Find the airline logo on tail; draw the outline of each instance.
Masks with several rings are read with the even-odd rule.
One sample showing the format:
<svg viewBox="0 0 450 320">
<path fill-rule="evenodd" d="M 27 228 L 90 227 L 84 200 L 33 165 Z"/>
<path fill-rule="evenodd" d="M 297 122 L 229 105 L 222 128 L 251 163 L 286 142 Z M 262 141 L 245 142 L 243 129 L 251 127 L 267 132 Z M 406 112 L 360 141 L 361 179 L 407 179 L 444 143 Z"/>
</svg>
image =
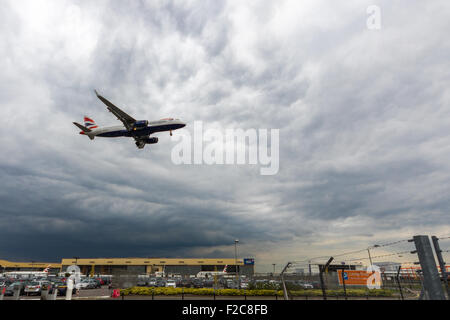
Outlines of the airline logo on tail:
<svg viewBox="0 0 450 320">
<path fill-rule="evenodd" d="M 52 265 L 48 265 L 43 271 L 43 272 L 48 273 L 51 266 Z"/>
<path fill-rule="evenodd" d="M 91 130 L 94 129 L 98 128 L 98 127 L 95 122 L 95 121 L 90 118 L 86 116 L 84 118 L 85 127 L 86 127 Z"/>
<path fill-rule="evenodd" d="M 224 270 L 223 268 L 223 273 L 227 273 L 227 269 L 228 265 L 225 265 Z"/>
</svg>

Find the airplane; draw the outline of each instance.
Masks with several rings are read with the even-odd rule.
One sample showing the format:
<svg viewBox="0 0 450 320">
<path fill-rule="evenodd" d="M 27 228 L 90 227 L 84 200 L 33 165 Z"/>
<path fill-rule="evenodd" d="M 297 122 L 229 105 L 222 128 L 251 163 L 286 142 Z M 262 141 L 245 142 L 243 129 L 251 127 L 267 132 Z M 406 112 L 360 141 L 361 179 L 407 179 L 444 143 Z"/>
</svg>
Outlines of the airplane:
<svg viewBox="0 0 450 320">
<path fill-rule="evenodd" d="M 17 271 L 5 272 L 4 274 L 5 276 L 22 277 L 28 277 L 32 276 L 37 277 L 44 277 L 48 276 L 49 271 L 51 267 L 51 265 L 49 265 L 42 271 Z"/>
<path fill-rule="evenodd" d="M 225 265 L 223 271 L 201 271 L 195 276 L 198 278 L 210 277 L 215 276 L 223 276 L 228 275 L 227 268 L 228 270 L 228 265 Z"/>
<path fill-rule="evenodd" d="M 83 131 L 80 132 L 81 135 L 87 135 L 92 141 L 96 137 L 107 137 L 111 138 L 120 137 L 131 137 L 135 139 L 136 146 L 140 149 L 144 148 L 146 144 L 154 144 L 158 143 L 158 137 L 149 137 L 154 133 L 159 132 L 170 131 L 170 135 L 172 136 L 172 131 L 186 126 L 187 125 L 178 119 L 167 118 L 156 121 L 140 120 L 136 120 L 132 117 L 113 104 L 94 90 L 97 97 L 106 105 L 108 110 L 116 116 L 123 124 L 122 126 L 102 127 L 100 129 L 92 118 L 85 116 L 84 119 L 84 126 L 74 121 L 73 124 Z"/>
</svg>

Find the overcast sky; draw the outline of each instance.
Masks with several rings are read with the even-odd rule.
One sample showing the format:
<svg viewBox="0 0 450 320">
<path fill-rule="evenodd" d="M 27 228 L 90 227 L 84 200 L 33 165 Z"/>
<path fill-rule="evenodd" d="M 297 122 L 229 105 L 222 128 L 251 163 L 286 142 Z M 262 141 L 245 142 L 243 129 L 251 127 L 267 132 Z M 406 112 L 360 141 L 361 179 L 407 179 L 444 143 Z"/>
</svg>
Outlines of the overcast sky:
<svg viewBox="0 0 450 320">
<path fill-rule="evenodd" d="M 361 249 L 373 244 L 405 239 L 417 234 L 450 235 L 449 211 L 450 203 L 450 44 L 448 40 L 450 3 L 446 0 L 422 1 L 307 0 L 281 1 L 5 1 L 0 12 L 0 108 L 0 259 L 57 261 L 65 257 L 234 257 L 234 239 L 239 238 L 238 256 L 256 258 L 256 271 L 272 270 L 272 262 L 280 266 L 288 261 Z M 193 132 L 193 121 L 201 121 L 210 128 L 280 129 L 280 170 L 276 176 L 260 176 L 258 165 L 174 165 L 170 153 L 176 144 L 167 133 L 158 134 L 159 143 L 138 151 L 131 138 L 89 140 L 71 123 L 89 115 L 101 126 L 121 124 L 92 93 L 94 88 L 137 119 L 155 120 L 170 116 L 187 121 L 186 132 Z M 381 8 L 381 30 L 367 29 L 368 6 L 374 4 Z"/>
</svg>

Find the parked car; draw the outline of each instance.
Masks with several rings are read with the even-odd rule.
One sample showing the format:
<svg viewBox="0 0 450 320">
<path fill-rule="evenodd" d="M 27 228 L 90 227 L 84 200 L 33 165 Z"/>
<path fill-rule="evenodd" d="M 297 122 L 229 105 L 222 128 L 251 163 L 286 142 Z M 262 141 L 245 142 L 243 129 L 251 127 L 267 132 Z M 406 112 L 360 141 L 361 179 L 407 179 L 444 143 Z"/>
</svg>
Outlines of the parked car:
<svg viewBox="0 0 450 320">
<path fill-rule="evenodd" d="M 24 295 L 25 291 L 25 287 L 26 283 L 24 282 L 12 282 L 7 288 L 6 286 L 5 292 L 5 296 L 13 296 L 14 292 L 14 288 L 17 284 L 20 288 L 20 295 Z"/>
<path fill-rule="evenodd" d="M 152 279 L 149 279 L 148 283 L 147 281 L 148 286 L 152 287 L 156 287 L 157 283 L 157 280 L 154 278 L 150 278 Z"/>
<path fill-rule="evenodd" d="M 156 287 L 165 287 L 166 285 L 166 281 L 162 279 L 158 279 L 156 282 Z"/>
<path fill-rule="evenodd" d="M 181 287 L 190 288 L 192 285 L 192 281 L 189 279 L 182 279 L 180 282 L 179 286 Z"/>
<path fill-rule="evenodd" d="M 165 285 L 167 287 L 171 287 L 176 288 L 176 281 L 174 279 L 171 279 L 167 280 L 167 281 Z"/>
<path fill-rule="evenodd" d="M 61 281 L 53 283 L 52 288 L 53 289 L 49 291 L 50 294 L 54 292 L 53 290 L 57 290 L 58 291 L 57 295 L 65 296 L 67 292 L 67 285 L 65 282 Z M 77 293 L 76 292 L 76 288 L 73 288 L 72 293 L 73 294 Z"/>
<path fill-rule="evenodd" d="M 301 283 L 300 286 L 304 289 L 314 289 L 314 287 L 312 283 Z"/>
<path fill-rule="evenodd" d="M 101 286 L 99 282 L 97 280 L 93 279 L 85 279 L 83 280 L 77 284 L 76 285 L 76 289 L 91 289 L 100 288 Z"/>
<path fill-rule="evenodd" d="M 203 288 L 203 281 L 200 279 L 196 278 L 194 279 L 193 279 L 191 283 L 192 283 L 192 287 L 197 288 Z"/>
<path fill-rule="evenodd" d="M 47 281 L 33 281 L 25 285 L 24 293 L 27 295 L 34 295 L 32 294 L 40 295 L 42 290 L 43 285 L 47 285 L 51 283 Z"/>
<path fill-rule="evenodd" d="M 225 288 L 232 289 L 238 289 L 238 285 L 236 281 L 229 279 L 228 279 L 226 283 Z"/>
</svg>

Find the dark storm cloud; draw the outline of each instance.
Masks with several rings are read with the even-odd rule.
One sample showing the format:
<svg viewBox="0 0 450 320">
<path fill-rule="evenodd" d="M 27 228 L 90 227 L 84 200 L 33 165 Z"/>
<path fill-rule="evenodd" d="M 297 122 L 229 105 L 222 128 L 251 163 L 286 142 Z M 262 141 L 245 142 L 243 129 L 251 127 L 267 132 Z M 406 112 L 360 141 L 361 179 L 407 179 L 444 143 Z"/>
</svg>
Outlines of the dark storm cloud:
<svg viewBox="0 0 450 320">
<path fill-rule="evenodd" d="M 232 257 L 234 239 L 239 238 L 241 256 L 255 256 L 261 269 L 274 263 L 362 247 L 371 243 L 410 236 L 416 232 L 448 233 L 449 180 L 449 140 L 448 47 L 443 39 L 450 26 L 442 10 L 449 5 L 442 0 L 429 5 L 416 1 L 381 2 L 382 30 L 372 32 L 365 27 L 367 2 L 292 1 L 248 3 L 207 1 L 199 3 L 172 1 L 97 2 L 79 1 L 6 1 L 0 14 L 1 21 L 0 102 L 4 116 L 0 119 L 0 202 L 0 258 L 23 260 L 55 260 L 69 256 L 100 257 L 146 256 L 185 257 Z M 94 87 L 138 119 L 157 119 L 171 115 L 189 122 L 186 130 L 192 133 L 193 120 L 205 120 L 205 127 L 238 128 L 280 128 L 280 173 L 274 176 L 259 176 L 256 166 L 174 166 L 169 157 L 174 144 L 165 133 L 160 135 L 160 143 L 139 153 L 129 139 L 96 139 L 92 142 L 80 135 L 72 123 L 88 114 L 101 125 L 118 124 L 93 93 Z"/>
</svg>

